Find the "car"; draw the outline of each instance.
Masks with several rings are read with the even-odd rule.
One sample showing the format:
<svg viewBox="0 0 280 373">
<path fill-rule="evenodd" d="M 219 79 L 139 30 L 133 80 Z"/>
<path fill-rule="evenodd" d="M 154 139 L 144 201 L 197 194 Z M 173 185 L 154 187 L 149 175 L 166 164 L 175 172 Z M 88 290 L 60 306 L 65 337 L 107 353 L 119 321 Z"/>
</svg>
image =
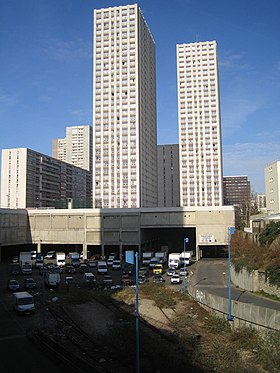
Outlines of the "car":
<svg viewBox="0 0 280 373">
<path fill-rule="evenodd" d="M 86 272 L 84 275 L 83 279 L 85 283 L 96 283 L 96 280 L 95 275 L 90 272 Z"/>
<path fill-rule="evenodd" d="M 164 283 L 165 281 L 165 280 L 161 274 L 156 274 L 153 278 L 153 282 L 156 283 Z"/>
<path fill-rule="evenodd" d="M 179 271 L 179 275 L 182 276 L 187 276 L 188 274 L 188 272 L 186 268 L 184 269 L 185 268 L 181 268 Z"/>
<path fill-rule="evenodd" d="M 9 281 L 8 279 L 7 285 L 7 289 L 10 291 L 16 291 L 20 289 L 20 286 L 18 281 L 14 279 L 10 279 Z"/>
<path fill-rule="evenodd" d="M 61 274 L 62 272 L 62 268 L 58 266 L 54 266 L 51 271 L 53 273 L 57 273 Z"/>
<path fill-rule="evenodd" d="M 132 281 L 131 277 L 127 274 L 124 274 L 122 277 L 121 282 L 122 286 L 128 286 L 132 285 Z"/>
<path fill-rule="evenodd" d="M 177 273 L 177 272 L 175 267 L 171 267 L 167 269 L 166 273 L 168 276 L 172 276 Z"/>
<path fill-rule="evenodd" d="M 73 277 L 71 276 L 67 276 L 66 275 L 65 280 L 66 285 L 74 284 L 75 282 Z"/>
<path fill-rule="evenodd" d="M 88 272 L 88 266 L 85 264 L 81 264 L 79 268 L 79 273 L 84 274 L 87 272 Z"/>
<path fill-rule="evenodd" d="M 97 267 L 97 261 L 92 259 L 88 259 L 90 260 L 87 260 L 87 266 L 93 268 Z"/>
<path fill-rule="evenodd" d="M 173 275 L 170 280 L 171 282 L 171 284 L 180 284 L 182 282 L 182 278 L 181 280 L 179 273 L 178 275 L 177 273 Z"/>
<path fill-rule="evenodd" d="M 149 274 L 149 270 L 148 267 L 140 267 L 138 271 L 139 275 L 143 275 L 145 276 Z"/>
<path fill-rule="evenodd" d="M 134 265 L 135 264 L 125 263 L 123 270 L 123 275 L 129 274 L 127 275 L 129 275 L 133 274 L 135 270 Z"/>
<path fill-rule="evenodd" d="M 75 274 L 76 273 L 76 269 L 72 266 L 66 266 L 66 273 L 71 274 Z"/>
<path fill-rule="evenodd" d="M 48 270 L 51 270 L 56 266 L 52 263 L 48 263 L 47 262 L 46 267 Z"/>
<path fill-rule="evenodd" d="M 121 261 L 119 260 L 115 260 L 117 259 L 113 260 L 112 269 L 115 270 L 120 270 L 121 268 Z"/>
<path fill-rule="evenodd" d="M 114 260 L 113 258 L 109 258 L 107 261 L 107 266 L 112 267 Z"/>
<path fill-rule="evenodd" d="M 56 252 L 54 251 L 50 251 L 46 253 L 48 254 L 45 255 L 45 259 L 54 259 L 56 256 Z"/>
<path fill-rule="evenodd" d="M 45 266 L 43 266 L 39 268 L 39 274 L 42 275 L 46 274 L 48 272 L 48 268 Z"/>
<path fill-rule="evenodd" d="M 12 263 L 18 263 L 19 261 L 19 260 L 18 256 L 14 256 L 12 259 Z"/>
<path fill-rule="evenodd" d="M 156 264 L 153 268 L 153 274 L 162 274 L 163 272 L 163 265 L 161 264 Z"/>
<path fill-rule="evenodd" d="M 150 281 L 148 280 L 150 279 L 147 279 L 145 275 L 139 275 L 138 278 L 138 284 L 140 284 L 140 285 L 145 283 Z"/>
<path fill-rule="evenodd" d="M 103 278 L 103 284 L 106 285 L 112 285 L 113 283 L 112 277 L 111 275 L 107 275 L 105 274 Z"/>
<path fill-rule="evenodd" d="M 36 258 L 36 256 L 37 252 L 33 250 L 34 251 L 29 252 L 31 253 L 31 260 L 35 260 Z"/>
<path fill-rule="evenodd" d="M 20 266 L 16 264 L 12 264 L 11 269 L 10 275 L 11 273 L 11 275 L 15 275 L 16 276 L 20 274 L 21 272 Z"/>
<path fill-rule="evenodd" d="M 26 278 L 24 282 L 24 286 L 26 290 L 31 290 L 36 288 L 36 284 L 33 278 Z"/>
</svg>

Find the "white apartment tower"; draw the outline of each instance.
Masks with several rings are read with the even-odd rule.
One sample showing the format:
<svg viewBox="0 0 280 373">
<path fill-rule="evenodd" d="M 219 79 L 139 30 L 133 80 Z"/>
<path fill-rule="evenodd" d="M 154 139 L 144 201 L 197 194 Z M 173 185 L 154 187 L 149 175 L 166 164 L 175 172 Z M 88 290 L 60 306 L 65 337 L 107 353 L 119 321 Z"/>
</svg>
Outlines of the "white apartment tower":
<svg viewBox="0 0 280 373">
<path fill-rule="evenodd" d="M 93 166 L 93 195 L 95 207 L 109 208 L 152 207 L 157 207 L 157 138 L 156 115 L 156 84 L 155 61 L 155 44 L 138 4 L 124 6 L 112 7 L 94 11 L 93 96 L 93 118 L 94 128 L 93 141 L 94 145 Z"/>
<path fill-rule="evenodd" d="M 72 126 L 66 127 L 66 137 L 62 139 L 56 139 L 52 140 L 52 156 L 55 158 L 60 160 L 82 168 L 88 171 L 92 172 L 92 126 L 88 125 L 80 125 L 78 126 Z"/>
<path fill-rule="evenodd" d="M 266 200 L 266 204 L 267 212 L 270 214 L 279 214 L 280 212 L 280 160 L 278 160 L 271 163 L 265 167 L 265 184 Z"/>
<path fill-rule="evenodd" d="M 179 137 L 180 183 L 180 206 L 219 206 L 223 205 L 222 180 L 222 156 L 219 89 L 217 53 L 216 41 L 185 44 L 176 45 L 177 69 L 178 103 Z"/>
</svg>

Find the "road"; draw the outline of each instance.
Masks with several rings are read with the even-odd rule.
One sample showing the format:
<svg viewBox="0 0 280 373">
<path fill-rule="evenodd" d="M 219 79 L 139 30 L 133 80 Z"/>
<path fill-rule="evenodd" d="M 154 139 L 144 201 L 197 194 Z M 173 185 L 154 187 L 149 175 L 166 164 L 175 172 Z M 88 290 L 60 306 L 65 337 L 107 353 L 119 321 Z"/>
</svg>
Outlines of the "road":
<svg viewBox="0 0 280 373">
<path fill-rule="evenodd" d="M 192 269 L 193 271 L 192 284 L 197 286 L 199 289 L 206 290 L 210 293 L 226 298 L 228 298 L 227 271 L 227 259 L 202 259 L 194 265 Z M 239 301 L 245 303 L 249 303 L 257 305 L 262 307 L 279 310 L 280 312 L 280 302 L 275 301 L 262 297 L 256 295 L 242 289 L 235 287 L 233 284 L 231 287 L 231 299 L 235 301 Z"/>
</svg>

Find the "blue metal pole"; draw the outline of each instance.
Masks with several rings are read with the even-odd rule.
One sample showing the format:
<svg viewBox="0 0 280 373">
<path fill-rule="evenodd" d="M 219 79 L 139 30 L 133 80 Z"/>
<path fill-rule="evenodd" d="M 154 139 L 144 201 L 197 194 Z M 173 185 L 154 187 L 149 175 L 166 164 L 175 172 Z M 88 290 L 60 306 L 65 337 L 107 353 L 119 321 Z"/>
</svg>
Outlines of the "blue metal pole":
<svg viewBox="0 0 280 373">
<path fill-rule="evenodd" d="M 139 313 L 138 294 L 138 253 L 137 251 L 135 255 L 136 261 L 136 373 L 140 373 L 140 350 L 139 331 Z"/>
</svg>

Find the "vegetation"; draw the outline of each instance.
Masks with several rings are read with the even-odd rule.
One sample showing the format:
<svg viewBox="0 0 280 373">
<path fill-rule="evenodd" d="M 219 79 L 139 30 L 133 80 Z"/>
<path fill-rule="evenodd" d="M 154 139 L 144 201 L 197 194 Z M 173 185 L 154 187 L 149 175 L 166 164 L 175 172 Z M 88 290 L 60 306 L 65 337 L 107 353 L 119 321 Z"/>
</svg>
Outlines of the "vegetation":
<svg viewBox="0 0 280 373">
<path fill-rule="evenodd" d="M 268 224 L 262 235 L 262 244 L 254 242 L 249 235 L 241 231 L 236 231 L 234 235 L 231 238 L 231 257 L 236 271 L 238 272 L 245 268 L 249 271 L 257 270 L 261 270 L 265 271 L 267 279 L 271 285 L 280 286 L 280 235 L 279 237 L 280 229 L 280 223 L 273 223 Z"/>
</svg>

